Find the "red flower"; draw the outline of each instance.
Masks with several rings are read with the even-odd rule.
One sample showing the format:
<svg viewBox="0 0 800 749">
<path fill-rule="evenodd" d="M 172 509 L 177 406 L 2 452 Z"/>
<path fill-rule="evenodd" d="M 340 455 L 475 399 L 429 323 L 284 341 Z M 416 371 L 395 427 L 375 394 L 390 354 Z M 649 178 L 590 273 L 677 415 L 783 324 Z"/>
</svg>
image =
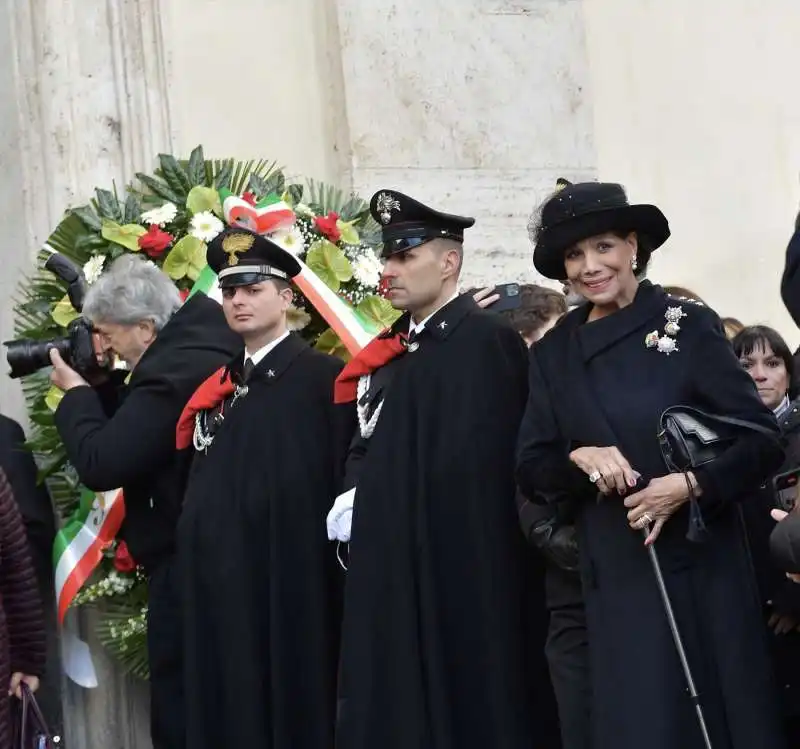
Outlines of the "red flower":
<svg viewBox="0 0 800 749">
<path fill-rule="evenodd" d="M 186 300 L 190 292 L 190 289 L 183 289 L 179 291 L 180 296 L 182 301 Z"/>
<path fill-rule="evenodd" d="M 147 233 L 138 238 L 138 245 L 146 254 L 152 258 L 157 258 L 161 256 L 165 250 L 173 241 L 174 237 L 170 234 L 161 230 L 157 225 L 153 224 L 149 228 Z"/>
<path fill-rule="evenodd" d="M 256 206 L 256 197 L 254 193 L 249 190 L 242 195 L 242 199 L 249 204 L 254 207 Z"/>
<path fill-rule="evenodd" d="M 124 573 L 129 573 L 134 571 L 137 565 L 130 554 L 127 545 L 124 541 L 120 541 L 116 549 L 113 564 L 117 571 Z"/>
<path fill-rule="evenodd" d="M 341 233 L 337 226 L 337 222 L 339 218 L 338 214 L 332 211 L 325 217 L 315 217 L 314 222 L 319 231 L 329 240 L 335 244 L 341 239 Z"/>
</svg>

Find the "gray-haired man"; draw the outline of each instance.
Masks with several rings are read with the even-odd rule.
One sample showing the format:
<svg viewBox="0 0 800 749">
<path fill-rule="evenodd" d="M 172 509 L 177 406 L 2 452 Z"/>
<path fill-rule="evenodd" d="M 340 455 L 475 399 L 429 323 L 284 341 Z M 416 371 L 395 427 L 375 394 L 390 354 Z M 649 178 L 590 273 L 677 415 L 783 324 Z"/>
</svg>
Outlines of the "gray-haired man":
<svg viewBox="0 0 800 749">
<path fill-rule="evenodd" d="M 178 591 L 173 580 L 174 535 L 185 483 L 175 449 L 175 427 L 186 401 L 205 379 L 232 358 L 241 347 L 241 339 L 228 328 L 219 304 L 199 294 L 183 304 L 173 282 L 154 265 L 138 257 L 122 256 L 88 289 L 82 313 L 92 323 L 104 349 L 112 351 L 132 370 L 126 385 L 116 375 L 94 388 L 66 364 L 54 348 L 50 354 L 54 369 L 51 380 L 66 392 L 55 415 L 56 426 L 82 483 L 96 492 L 123 488 L 126 514 L 121 532 L 135 561 L 144 567 L 149 577 L 148 643 L 151 675 L 151 731 L 155 749 L 182 749 L 185 745 L 181 627 Z"/>
</svg>

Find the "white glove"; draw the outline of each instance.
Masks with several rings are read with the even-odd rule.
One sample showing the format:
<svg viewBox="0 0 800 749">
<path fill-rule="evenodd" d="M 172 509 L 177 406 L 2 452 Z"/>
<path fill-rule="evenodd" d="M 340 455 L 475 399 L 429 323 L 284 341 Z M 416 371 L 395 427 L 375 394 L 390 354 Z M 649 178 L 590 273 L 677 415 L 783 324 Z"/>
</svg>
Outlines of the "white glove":
<svg viewBox="0 0 800 749">
<path fill-rule="evenodd" d="M 342 542 L 350 542 L 352 515 L 356 490 L 354 488 L 337 497 L 332 507 L 327 516 L 327 527 L 328 537 L 331 541 L 336 540 Z"/>
</svg>

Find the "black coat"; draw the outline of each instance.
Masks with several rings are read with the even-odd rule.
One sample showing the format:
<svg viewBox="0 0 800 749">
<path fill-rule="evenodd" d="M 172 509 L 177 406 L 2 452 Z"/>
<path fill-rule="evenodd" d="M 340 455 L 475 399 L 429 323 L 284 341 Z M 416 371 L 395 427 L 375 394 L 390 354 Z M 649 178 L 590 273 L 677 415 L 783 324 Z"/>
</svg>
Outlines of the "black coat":
<svg viewBox="0 0 800 749">
<path fill-rule="evenodd" d="M 335 687 L 341 607 L 341 571 L 326 533 L 325 517 L 340 487 L 344 458 L 354 422 L 349 408 L 333 405 L 333 384 L 343 362 L 314 350 L 293 333 L 266 355 L 249 376 L 247 395 L 223 407 L 224 420 L 208 450 L 195 454 L 178 529 L 178 564 L 184 596 L 187 745 L 194 748 L 255 747 L 262 749 L 331 749 L 333 745 Z M 235 379 L 240 375 L 244 352 L 229 366 Z"/>
<path fill-rule="evenodd" d="M 764 611 L 765 624 L 773 613 L 789 615 L 800 622 L 800 585 L 790 581 L 771 558 L 769 550 L 770 534 L 775 527 L 775 522 L 770 516 L 770 510 L 779 506 L 771 480 L 741 504 L 742 511 Z M 768 636 L 785 715 L 800 718 L 800 632 L 794 631 L 784 634 L 776 634 L 771 630 Z M 800 468 L 800 403 L 794 402 L 787 413 L 780 419 L 779 424 L 784 437 L 786 457 L 777 474 Z"/>
<path fill-rule="evenodd" d="M 646 481 L 666 473 L 657 439 L 660 413 L 667 407 L 680 404 L 756 422 L 776 431 L 776 440 L 753 431 L 742 435 L 726 454 L 696 473 L 704 494 L 699 502 L 709 530 L 703 544 L 687 540 L 689 506 L 685 505 L 667 523 L 656 546 L 700 694 L 715 749 L 773 748 L 782 746 L 773 681 L 751 567 L 735 502 L 760 485 L 782 460 L 774 417 L 762 404 L 748 375 L 741 368 L 712 310 L 672 300 L 659 287 L 643 281 L 632 304 L 603 319 L 585 325 L 591 306 L 575 309 L 531 351 L 530 398 L 519 440 L 518 479 L 522 491 L 530 497 L 565 490 L 584 499 L 578 520 L 593 686 L 594 749 L 690 749 L 703 746 L 641 533 L 629 527 L 621 498 L 597 499 L 587 477 L 568 461 L 569 452 L 579 446 L 617 446 Z M 664 331 L 666 308 L 679 306 L 685 314 L 676 339 L 678 350 L 668 355 L 645 345 L 647 334 Z"/>
<path fill-rule="evenodd" d="M 146 567 L 152 567 L 173 553 L 175 529 L 183 493 L 182 473 L 175 446 L 177 421 L 189 397 L 211 373 L 225 365 L 242 345 L 241 338 L 229 330 L 219 304 L 202 295 L 194 295 L 173 316 L 141 358 L 116 404 L 93 388 L 77 386 L 66 393 L 55 414 L 55 422 L 69 458 L 83 484 L 93 491 L 107 491 L 123 487 L 126 513 L 120 536 L 126 540 L 133 558 Z"/>
<path fill-rule="evenodd" d="M 25 446 L 25 437 L 22 427 L 15 421 L 0 414 L 0 466 L 4 471 L 11 487 L 24 524 L 34 566 L 41 589 L 52 593 L 53 568 L 52 563 L 52 552 L 55 535 L 55 517 L 51 500 L 47 490 L 43 483 L 37 483 L 37 467 L 32 454 Z"/>
<path fill-rule="evenodd" d="M 800 513 L 789 513 L 791 514 L 775 527 L 770 538 L 770 549 L 775 564 L 782 570 L 795 574 L 800 574 Z"/>
<path fill-rule="evenodd" d="M 800 326 L 800 213 L 795 225 L 795 231 L 790 240 L 787 247 L 784 269 L 780 288 L 782 299 L 788 311 L 797 325 Z"/>
<path fill-rule="evenodd" d="M 495 314 L 479 311 L 472 298 L 460 296 L 434 315 L 418 338 L 419 348 L 395 359 L 381 414 L 358 471 L 349 566 L 346 581 L 337 747 L 344 749 L 457 749 L 474 746 L 498 749 L 530 749 L 530 705 L 525 685 L 521 589 L 524 543 L 517 526 L 513 472 L 514 441 L 526 394 L 526 353 L 522 339 Z M 394 329 L 408 331 L 409 317 L 404 314 Z"/>
</svg>

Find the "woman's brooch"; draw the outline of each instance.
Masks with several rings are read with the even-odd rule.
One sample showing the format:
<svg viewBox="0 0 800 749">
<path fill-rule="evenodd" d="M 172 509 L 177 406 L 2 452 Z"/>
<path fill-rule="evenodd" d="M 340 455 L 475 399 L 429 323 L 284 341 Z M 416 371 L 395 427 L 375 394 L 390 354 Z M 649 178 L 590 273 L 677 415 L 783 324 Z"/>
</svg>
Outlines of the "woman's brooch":
<svg viewBox="0 0 800 749">
<path fill-rule="evenodd" d="M 662 335 L 656 330 L 649 333 L 645 339 L 645 344 L 647 348 L 655 348 L 660 352 L 668 355 L 679 350 L 677 346 L 676 337 L 680 331 L 680 320 L 687 315 L 683 311 L 681 306 L 675 307 L 668 307 L 665 314 L 666 323 Z"/>
</svg>

